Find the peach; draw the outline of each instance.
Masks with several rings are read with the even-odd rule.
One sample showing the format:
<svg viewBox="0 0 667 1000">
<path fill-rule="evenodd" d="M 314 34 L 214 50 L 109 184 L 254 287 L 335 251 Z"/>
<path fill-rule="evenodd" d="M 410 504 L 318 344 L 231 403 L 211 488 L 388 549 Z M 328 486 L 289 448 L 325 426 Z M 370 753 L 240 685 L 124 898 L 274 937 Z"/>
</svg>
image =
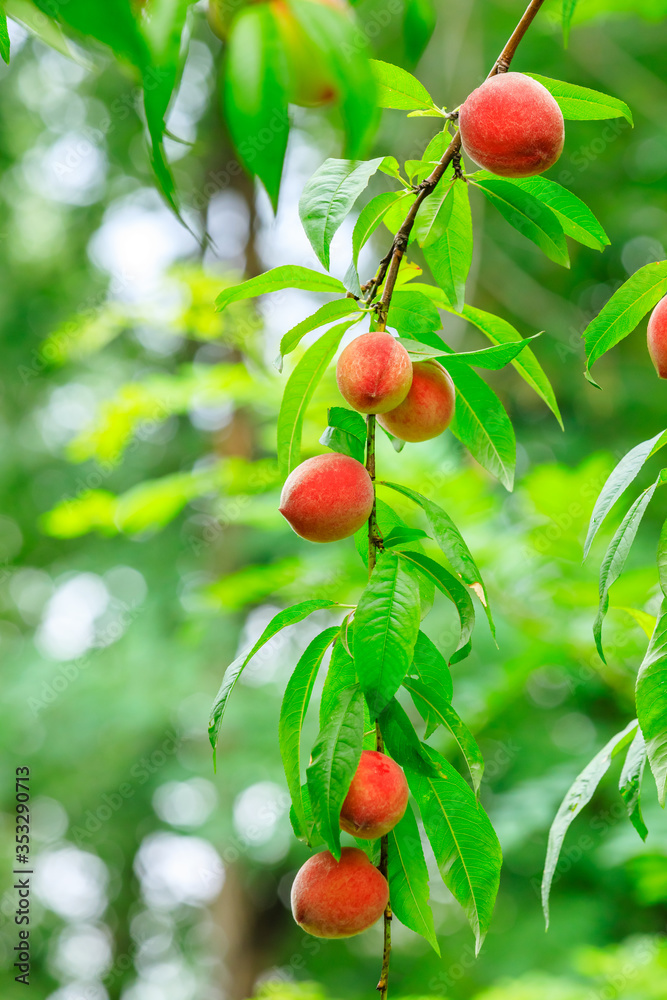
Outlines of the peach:
<svg viewBox="0 0 667 1000">
<path fill-rule="evenodd" d="M 437 362 L 430 360 L 413 363 L 413 378 L 411 387 L 405 399 L 397 408 L 379 416 L 378 421 L 386 430 L 396 437 L 408 442 L 420 442 L 436 437 L 448 427 L 453 417 L 455 404 L 455 386 L 448 372 Z"/>
<path fill-rule="evenodd" d="M 322 50 L 309 37 L 284 0 L 272 0 L 272 6 L 277 18 L 279 29 L 285 52 L 290 84 L 289 101 L 294 104 L 305 107 L 318 107 L 332 102 L 337 98 L 339 91 L 339 84 Z M 346 4 L 330 0 L 310 0 L 314 2 L 341 11 L 346 10 Z"/>
<path fill-rule="evenodd" d="M 372 481 L 364 465 L 351 457 L 335 452 L 308 459 L 295 468 L 286 479 L 280 498 L 280 511 L 298 535 L 313 542 L 327 542 L 340 540 L 354 534 L 369 518 L 374 503 L 374 490 Z"/>
<path fill-rule="evenodd" d="M 648 323 L 647 336 L 648 350 L 652 361 L 660 378 L 667 378 L 667 295 L 658 302 L 653 310 Z"/>
<path fill-rule="evenodd" d="M 407 351 L 391 334 L 379 331 L 364 334 L 354 339 L 341 353 L 336 368 L 336 376 L 339 389 L 345 400 L 356 410 L 363 413 L 383 413 L 394 409 L 405 399 L 412 382 L 412 364 Z"/>
<path fill-rule="evenodd" d="M 343 830 L 362 839 L 376 839 L 388 833 L 403 818 L 408 802 L 408 786 L 403 770 L 391 758 L 380 752 L 366 750 L 361 753 L 360 761 L 343 804 L 340 815 L 340 825 Z"/>
<path fill-rule="evenodd" d="M 512 72 L 492 76 L 470 94 L 460 109 L 459 124 L 463 152 L 482 167 L 498 175 L 506 177 L 527 177 L 542 173 L 557 161 L 562 151 L 564 140 L 564 119 L 558 103 L 542 84 L 520 73 Z"/>
<path fill-rule="evenodd" d="M 336 861 L 328 850 L 312 856 L 298 872 L 291 890 L 291 902 L 294 919 L 308 934 L 324 938 L 342 938 L 354 936 L 370 927 L 380 918 L 388 902 L 389 891 L 386 879 L 372 864 L 366 854 L 358 848 L 348 847 L 342 849 L 340 861 Z"/>
</svg>

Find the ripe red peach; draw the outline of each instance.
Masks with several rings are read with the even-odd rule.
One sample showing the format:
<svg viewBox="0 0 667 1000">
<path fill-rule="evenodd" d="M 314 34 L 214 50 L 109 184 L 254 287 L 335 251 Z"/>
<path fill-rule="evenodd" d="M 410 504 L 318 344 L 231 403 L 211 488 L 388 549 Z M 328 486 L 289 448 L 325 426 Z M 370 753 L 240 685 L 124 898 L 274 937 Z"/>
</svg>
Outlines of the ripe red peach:
<svg viewBox="0 0 667 1000">
<path fill-rule="evenodd" d="M 405 813 L 408 801 L 408 786 L 403 770 L 391 758 L 380 752 L 366 750 L 361 753 L 360 762 L 352 781 L 340 813 L 340 825 L 343 830 L 362 839 L 375 839 L 383 836 L 396 826 Z"/>
<path fill-rule="evenodd" d="M 372 510 L 374 497 L 373 483 L 364 465 L 350 457 L 336 452 L 309 458 L 292 471 L 285 482 L 281 495 L 279 509 L 296 533 L 302 537 L 314 542 L 327 542 L 340 540 L 354 534 L 367 520 Z"/>
<path fill-rule="evenodd" d="M 470 94 L 460 109 L 459 124 L 463 152 L 483 168 L 503 177 L 527 177 L 542 173 L 557 161 L 562 151 L 564 140 L 564 119 L 558 103 L 541 83 L 520 73 L 513 72 L 492 76 Z"/>
<path fill-rule="evenodd" d="M 363 413 L 384 413 L 397 407 L 405 398 L 412 382 L 412 364 L 407 351 L 391 334 L 379 331 L 362 334 L 345 347 L 339 358 L 336 369 L 336 376 L 339 389 L 346 402 L 356 410 Z"/>
<path fill-rule="evenodd" d="M 413 363 L 413 378 L 411 387 L 405 399 L 397 408 L 379 416 L 378 421 L 386 430 L 396 437 L 408 442 L 420 442 L 436 437 L 448 427 L 454 415 L 455 399 L 455 387 L 450 375 L 437 361 L 430 360 Z"/>
<path fill-rule="evenodd" d="M 310 858 L 298 872 L 291 890 L 291 902 L 294 919 L 309 934 L 323 938 L 344 938 L 356 935 L 373 925 L 381 916 L 388 902 L 389 891 L 386 879 L 372 864 L 366 854 L 358 848 L 348 847 L 342 849 L 340 861 L 336 861 L 329 851 L 319 853 Z"/>
<path fill-rule="evenodd" d="M 659 377 L 667 379 L 667 295 L 658 302 L 653 310 L 648 323 L 647 336 L 648 350 Z"/>
</svg>

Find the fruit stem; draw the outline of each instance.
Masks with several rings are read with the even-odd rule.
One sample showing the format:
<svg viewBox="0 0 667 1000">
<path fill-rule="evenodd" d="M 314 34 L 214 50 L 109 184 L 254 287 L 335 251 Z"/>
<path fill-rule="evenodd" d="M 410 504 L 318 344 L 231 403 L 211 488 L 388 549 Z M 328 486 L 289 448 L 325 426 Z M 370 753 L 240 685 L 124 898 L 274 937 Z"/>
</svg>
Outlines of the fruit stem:
<svg viewBox="0 0 667 1000">
<path fill-rule="evenodd" d="M 402 259 L 408 246 L 409 238 L 419 209 L 423 201 L 431 195 L 449 165 L 460 152 L 461 141 L 458 129 L 441 159 L 429 177 L 420 184 L 418 193 L 404 221 L 395 237 L 389 254 L 383 260 L 373 283 L 375 290 L 384 279 L 383 293 L 379 305 L 377 330 L 386 330 L 387 316 Z M 499 73 L 507 72 L 518 46 L 543 4 L 546 0 L 531 0 L 523 15 L 488 75 L 487 79 Z"/>
</svg>

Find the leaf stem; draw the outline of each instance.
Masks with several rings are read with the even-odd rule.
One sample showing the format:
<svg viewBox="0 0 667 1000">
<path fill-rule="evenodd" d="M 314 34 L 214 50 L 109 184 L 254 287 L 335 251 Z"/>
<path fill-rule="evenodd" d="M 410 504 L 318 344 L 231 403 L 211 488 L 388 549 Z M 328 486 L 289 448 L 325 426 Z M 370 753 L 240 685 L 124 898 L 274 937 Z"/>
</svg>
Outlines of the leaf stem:
<svg viewBox="0 0 667 1000">
<path fill-rule="evenodd" d="M 384 279 L 384 286 L 378 314 L 378 330 L 386 329 L 387 316 L 402 259 L 407 249 L 410 235 L 419 209 L 424 200 L 432 194 L 451 162 L 459 155 L 461 143 L 460 133 L 458 129 L 441 159 L 431 174 L 419 186 L 418 193 L 403 223 L 394 238 L 390 253 L 383 260 L 373 281 L 373 292 Z M 545 0 L 531 0 L 523 15 L 488 75 L 487 79 L 493 76 L 507 71 L 519 45 Z"/>
</svg>

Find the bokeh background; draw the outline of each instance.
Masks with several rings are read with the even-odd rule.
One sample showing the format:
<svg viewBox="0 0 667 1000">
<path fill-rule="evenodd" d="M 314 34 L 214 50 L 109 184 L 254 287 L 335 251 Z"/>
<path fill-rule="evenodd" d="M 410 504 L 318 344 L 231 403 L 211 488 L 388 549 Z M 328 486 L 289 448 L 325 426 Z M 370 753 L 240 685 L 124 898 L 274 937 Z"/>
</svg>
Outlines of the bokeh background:
<svg viewBox="0 0 667 1000">
<path fill-rule="evenodd" d="M 215 315 L 211 302 L 225 284 L 284 262 L 317 266 L 298 219 L 297 200 L 308 175 L 341 145 L 335 115 L 296 109 L 279 212 L 274 220 L 265 196 L 240 172 L 221 120 L 218 97 L 219 43 L 198 10 L 189 59 L 168 126 L 188 144 L 167 142 L 177 182 L 215 240 L 204 253 L 155 193 L 144 146 L 134 79 L 109 57 L 66 59 L 12 23 L 13 63 L 0 67 L 0 432 L 0 618 L 3 865 L 0 940 L 5 997 L 26 994 L 12 982 L 15 894 L 11 888 L 14 768 L 31 767 L 34 854 L 32 996 L 61 1000 L 239 1000 L 259 989 L 272 996 L 359 998 L 373 995 L 381 951 L 380 928 L 348 941 L 324 943 L 303 936 L 287 909 L 291 878 L 308 853 L 292 836 L 276 739 L 281 692 L 296 658 L 325 615 L 282 634 L 247 669 L 228 709 L 214 775 L 206 731 L 208 711 L 225 667 L 280 607 L 307 594 L 354 600 L 365 576 L 352 541 L 316 548 L 294 536 L 278 514 L 274 430 L 283 378 L 271 367 L 279 339 L 316 301 L 304 293 L 281 293 Z M 629 102 L 637 122 L 568 122 L 565 152 L 551 174 L 591 205 L 613 242 L 602 255 L 573 244 L 571 270 L 558 269 L 473 195 L 476 247 L 468 300 L 508 318 L 526 335 L 545 330 L 535 349 L 556 388 L 566 432 L 512 371 L 490 374 L 518 429 L 518 486 L 510 496 L 473 462 L 450 435 L 396 454 L 381 441 L 378 469 L 437 498 L 458 522 L 486 578 L 499 629 L 499 649 L 479 622 L 472 656 L 454 668 L 456 707 L 476 734 L 488 760 L 482 798 L 499 833 L 506 860 L 494 924 L 478 961 L 462 914 L 436 876 L 432 895 L 443 958 L 405 928 L 394 925 L 393 995 L 433 995 L 458 1000 L 656 1000 L 667 997 L 667 831 L 649 774 L 645 780 L 646 845 L 623 817 L 614 767 L 568 837 L 553 891 L 551 929 L 545 934 L 537 890 L 550 820 L 571 780 L 604 742 L 633 716 L 633 681 L 647 638 L 626 607 L 655 613 L 658 601 L 653 561 L 665 499 L 658 494 L 613 599 L 606 629 L 607 666 L 595 654 L 591 629 L 597 602 L 597 565 L 623 510 L 613 514 L 583 566 L 580 551 L 594 497 L 620 455 L 667 423 L 667 390 L 653 375 L 641 327 L 596 366 L 602 393 L 584 381 L 580 331 L 618 285 L 643 263 L 664 258 L 667 226 L 667 3 L 663 0 L 582 0 L 568 50 L 562 48 L 559 2 L 546 3 L 513 66 L 607 91 Z M 437 30 L 416 71 L 438 101 L 453 108 L 481 80 L 518 17 L 519 0 L 439 1 Z M 385 111 L 372 155 L 419 156 L 433 130 L 432 122 Z M 357 16 L 377 53 L 399 59 L 396 22 L 384 0 L 364 0 Z M 330 372 L 308 412 L 304 451 L 313 454 L 337 390 Z M 426 628 L 446 653 L 451 610 L 437 602 Z M 454 348 L 483 346 L 478 334 L 446 318 L 445 337 Z M 349 261 L 350 223 L 334 240 L 333 271 L 342 277 Z M 361 257 L 366 278 L 389 243 L 382 231 Z"/>
</svg>

